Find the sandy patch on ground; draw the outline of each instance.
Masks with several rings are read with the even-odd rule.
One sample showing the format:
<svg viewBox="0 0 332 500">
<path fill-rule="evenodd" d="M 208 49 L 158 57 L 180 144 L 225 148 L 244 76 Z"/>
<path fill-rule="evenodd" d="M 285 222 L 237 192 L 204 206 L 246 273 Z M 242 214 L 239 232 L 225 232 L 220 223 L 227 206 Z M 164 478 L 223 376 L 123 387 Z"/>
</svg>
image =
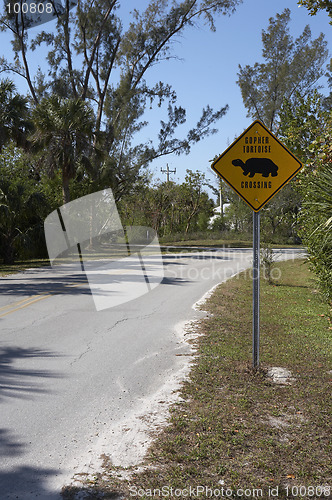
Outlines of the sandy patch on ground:
<svg viewBox="0 0 332 500">
<path fill-rule="evenodd" d="M 174 330 L 178 344 L 178 353 L 174 351 L 177 358 L 176 366 L 169 373 L 163 386 L 155 393 L 137 403 L 132 411 L 122 419 L 110 424 L 107 431 L 102 434 L 90 448 L 89 454 L 90 458 L 79 471 L 76 465 L 72 481 L 69 483 L 73 486 L 83 486 L 86 479 L 92 479 L 97 472 L 102 474 L 105 460 L 114 466 L 115 473 L 118 478 L 129 478 L 132 473 L 142 469 L 142 462 L 154 438 L 162 427 L 166 425 L 169 414 L 169 409 L 172 404 L 181 401 L 179 393 L 184 380 L 188 377 L 196 352 L 192 342 L 199 334 L 197 323 L 206 314 L 201 308 L 204 303 L 212 294 L 217 286 L 214 286 L 200 299 L 191 308 L 200 313 L 197 319 L 182 322 L 175 325 Z M 85 498 L 85 494 L 83 490 L 74 497 L 78 500 Z"/>
</svg>

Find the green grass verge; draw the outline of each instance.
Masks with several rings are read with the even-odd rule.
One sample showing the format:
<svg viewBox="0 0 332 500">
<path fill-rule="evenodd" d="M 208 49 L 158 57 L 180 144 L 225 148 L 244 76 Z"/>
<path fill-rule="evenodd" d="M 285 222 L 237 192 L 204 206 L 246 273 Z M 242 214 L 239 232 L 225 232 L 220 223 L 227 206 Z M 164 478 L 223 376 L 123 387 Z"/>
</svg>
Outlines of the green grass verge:
<svg viewBox="0 0 332 500">
<path fill-rule="evenodd" d="M 203 334 L 197 340 L 198 356 L 193 366 L 190 379 L 184 383 L 181 395 L 183 400 L 172 407 L 169 423 L 151 447 L 144 471 L 133 475 L 129 482 L 115 477 L 122 471 L 105 461 L 105 473 L 89 483 L 92 498 L 111 498 L 116 492 L 123 492 L 125 498 L 139 498 L 164 497 L 162 487 L 167 488 L 164 493 L 173 491 L 173 498 L 209 498 L 209 490 L 204 490 L 200 496 L 194 488 L 203 486 L 219 493 L 219 498 L 276 498 L 331 498 L 327 485 L 332 486 L 331 410 L 332 366 L 331 340 L 332 336 L 331 309 L 319 299 L 307 263 L 298 260 L 276 264 L 282 273 L 276 286 L 261 282 L 261 367 L 257 372 L 251 369 L 252 345 L 252 281 L 246 272 L 219 286 L 204 308 L 213 315 L 201 322 L 200 329 Z M 294 379 L 290 385 L 277 385 L 267 375 L 267 367 L 283 367 L 291 371 Z M 64 492 L 64 498 L 73 498 L 75 487 Z"/>
<path fill-rule="evenodd" d="M 17 261 L 13 264 L 6 264 L 0 263 L 0 276 L 6 276 L 11 274 L 18 273 L 27 269 L 40 267 L 45 266 L 49 266 L 50 264 L 49 259 L 31 259 L 27 260 L 21 260 Z"/>
<path fill-rule="evenodd" d="M 237 239 L 232 240 L 230 239 L 227 240 L 223 239 L 205 239 L 207 240 L 199 239 L 192 239 L 190 240 L 181 241 L 181 240 L 173 242 L 160 244 L 162 246 L 182 246 L 186 247 L 195 246 L 209 247 L 242 248 L 248 248 L 252 247 L 252 241 L 243 240 Z"/>
<path fill-rule="evenodd" d="M 202 247 L 237 248 L 252 248 L 252 240 L 230 239 L 191 239 L 193 240 L 180 241 L 182 240 L 167 243 L 162 240 L 161 247 L 198 247 Z M 305 248 L 301 245 L 289 244 L 278 243 L 274 244 L 270 244 L 271 248 Z"/>
</svg>

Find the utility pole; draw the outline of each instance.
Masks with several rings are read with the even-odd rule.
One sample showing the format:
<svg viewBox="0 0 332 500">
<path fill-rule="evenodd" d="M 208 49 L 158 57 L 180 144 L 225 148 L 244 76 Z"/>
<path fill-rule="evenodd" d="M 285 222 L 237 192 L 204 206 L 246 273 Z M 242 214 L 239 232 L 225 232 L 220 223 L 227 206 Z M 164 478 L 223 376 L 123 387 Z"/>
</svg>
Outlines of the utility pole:
<svg viewBox="0 0 332 500">
<path fill-rule="evenodd" d="M 169 169 L 169 165 L 167 163 L 166 170 L 163 170 L 161 167 L 161 172 L 164 173 L 168 174 L 167 175 L 167 181 L 168 183 L 170 179 L 169 178 L 169 174 L 172 173 L 176 173 L 176 169 L 172 170 Z"/>
</svg>

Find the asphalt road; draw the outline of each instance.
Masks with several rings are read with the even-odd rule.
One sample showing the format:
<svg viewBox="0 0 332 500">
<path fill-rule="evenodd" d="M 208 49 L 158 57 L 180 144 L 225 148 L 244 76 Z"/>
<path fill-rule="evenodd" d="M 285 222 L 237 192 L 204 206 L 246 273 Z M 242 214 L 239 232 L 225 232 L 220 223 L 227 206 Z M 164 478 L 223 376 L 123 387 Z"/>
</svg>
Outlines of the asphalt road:
<svg viewBox="0 0 332 500">
<path fill-rule="evenodd" d="M 28 500 L 32 498 L 55 500 L 60 498 L 61 487 L 69 482 L 71 477 L 96 463 L 101 452 L 112 455 L 119 447 L 122 436 L 109 431 L 129 415 L 133 417 L 147 407 L 158 391 L 183 370 L 188 358 L 180 355 L 191 352 L 180 331 L 184 322 L 198 318 L 201 314 L 191 306 L 217 283 L 252 265 L 252 251 L 235 250 L 185 254 L 169 254 L 163 256 L 164 278 L 161 284 L 149 292 L 133 300 L 97 312 L 87 283 L 82 275 L 73 273 L 56 273 L 46 268 L 9 276 L 0 280 L 0 499 L 13 499 Z M 292 258 L 294 253 L 290 250 L 283 253 L 282 258 Z M 118 282 L 122 272 L 119 266 L 115 272 Z"/>
</svg>

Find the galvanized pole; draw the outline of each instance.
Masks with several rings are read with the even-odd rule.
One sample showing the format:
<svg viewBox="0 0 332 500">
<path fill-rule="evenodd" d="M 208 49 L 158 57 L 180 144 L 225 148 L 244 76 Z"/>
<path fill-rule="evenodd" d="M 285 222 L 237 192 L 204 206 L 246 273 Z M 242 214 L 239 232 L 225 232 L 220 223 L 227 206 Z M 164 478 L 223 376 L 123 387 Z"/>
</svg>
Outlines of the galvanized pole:
<svg viewBox="0 0 332 500">
<path fill-rule="evenodd" d="M 253 367 L 258 369 L 259 363 L 259 339 L 260 335 L 259 326 L 259 320 L 260 314 L 259 310 L 260 280 L 260 212 L 253 212 Z"/>
<path fill-rule="evenodd" d="M 169 175 L 171 173 L 176 173 L 176 169 L 172 170 L 169 169 L 169 165 L 167 163 L 167 167 L 166 170 L 163 170 L 161 167 L 161 172 L 167 174 L 167 184 L 170 180 Z"/>
</svg>

